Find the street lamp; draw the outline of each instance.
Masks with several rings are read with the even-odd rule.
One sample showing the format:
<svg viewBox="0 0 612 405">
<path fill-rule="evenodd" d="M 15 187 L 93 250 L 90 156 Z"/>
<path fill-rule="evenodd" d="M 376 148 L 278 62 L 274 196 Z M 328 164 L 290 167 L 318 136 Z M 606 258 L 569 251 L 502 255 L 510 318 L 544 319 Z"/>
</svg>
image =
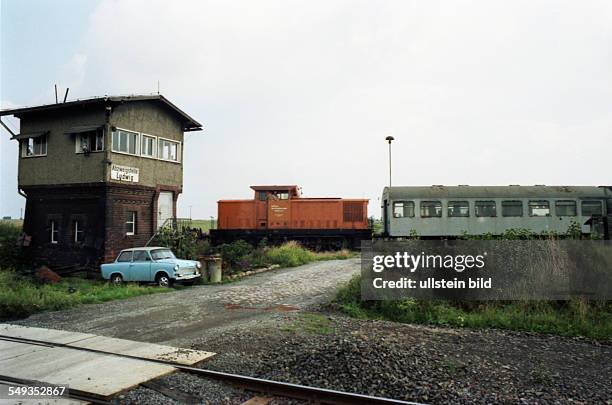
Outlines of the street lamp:
<svg viewBox="0 0 612 405">
<path fill-rule="evenodd" d="M 391 187 L 392 183 L 392 174 L 391 176 L 392 170 L 391 150 L 391 144 L 394 139 L 394 137 L 392 136 L 388 136 L 384 139 L 387 141 L 388 141 L 389 149 L 389 187 Z"/>
</svg>

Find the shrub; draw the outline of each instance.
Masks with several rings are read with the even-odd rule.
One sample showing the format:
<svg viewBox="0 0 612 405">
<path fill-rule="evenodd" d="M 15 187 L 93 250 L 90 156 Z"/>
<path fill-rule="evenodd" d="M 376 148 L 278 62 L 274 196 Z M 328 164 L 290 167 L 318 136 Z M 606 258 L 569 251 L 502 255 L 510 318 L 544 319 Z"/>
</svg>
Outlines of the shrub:
<svg viewBox="0 0 612 405">
<path fill-rule="evenodd" d="M 7 268 L 11 267 L 16 268 L 20 267 L 22 263 L 21 247 L 17 245 L 18 238 L 21 232 L 21 229 L 13 223 L 6 221 L 0 221 L 0 267 Z"/>
<path fill-rule="evenodd" d="M 304 248 L 297 242 L 293 241 L 289 241 L 280 246 L 267 249 L 265 254 L 269 262 L 273 264 L 277 264 L 283 267 L 293 267 L 302 265 L 313 261 L 317 258 L 314 253 Z"/>
<path fill-rule="evenodd" d="M 239 267 L 244 269 L 245 262 L 249 262 L 248 257 L 253 251 L 253 247 L 248 243 L 242 240 L 239 240 L 228 244 L 224 244 L 219 247 L 220 252 L 223 260 L 226 264 L 233 268 Z"/>
</svg>

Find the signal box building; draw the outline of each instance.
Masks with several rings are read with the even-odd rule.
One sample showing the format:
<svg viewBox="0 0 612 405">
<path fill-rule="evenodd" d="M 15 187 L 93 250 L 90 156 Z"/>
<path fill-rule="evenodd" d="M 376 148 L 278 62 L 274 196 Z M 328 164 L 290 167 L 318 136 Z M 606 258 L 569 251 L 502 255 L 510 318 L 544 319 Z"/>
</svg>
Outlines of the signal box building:
<svg viewBox="0 0 612 405">
<path fill-rule="evenodd" d="M 20 133 L 12 136 L 19 144 L 18 183 L 19 193 L 26 198 L 23 247 L 39 264 L 45 264 L 52 268 L 79 266 L 95 268 L 102 262 L 112 261 L 121 249 L 145 245 L 159 227 L 176 216 L 176 201 L 182 190 L 184 133 L 203 129 L 200 124 L 161 95 L 146 96 L 127 96 L 98 98 L 1 111 L 0 116 L 12 115 L 20 119 Z"/>
</svg>

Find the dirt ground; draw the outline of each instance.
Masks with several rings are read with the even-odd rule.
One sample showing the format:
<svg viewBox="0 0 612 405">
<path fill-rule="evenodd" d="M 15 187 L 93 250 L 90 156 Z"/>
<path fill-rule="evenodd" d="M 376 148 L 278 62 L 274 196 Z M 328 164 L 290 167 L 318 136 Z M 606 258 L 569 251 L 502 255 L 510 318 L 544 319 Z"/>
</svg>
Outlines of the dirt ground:
<svg viewBox="0 0 612 405">
<path fill-rule="evenodd" d="M 292 269 L 277 270 L 248 278 L 232 284 L 194 287 L 174 292 L 86 306 L 70 310 L 38 314 L 18 323 L 28 325 L 87 332 L 109 336 L 213 351 L 219 353 L 201 367 L 290 382 L 429 403 L 612 403 L 612 346 L 589 340 L 494 330 L 476 330 L 404 325 L 388 322 L 350 319 L 327 306 L 337 287 L 359 271 L 359 259 L 320 262 Z M 202 403 L 239 404 L 252 395 L 221 384 L 181 373 L 161 378 L 160 382 L 192 396 Z M 118 397 L 121 403 L 157 404 L 174 402 L 154 390 L 140 387 Z M 278 397 L 275 404 L 296 403 Z"/>
</svg>

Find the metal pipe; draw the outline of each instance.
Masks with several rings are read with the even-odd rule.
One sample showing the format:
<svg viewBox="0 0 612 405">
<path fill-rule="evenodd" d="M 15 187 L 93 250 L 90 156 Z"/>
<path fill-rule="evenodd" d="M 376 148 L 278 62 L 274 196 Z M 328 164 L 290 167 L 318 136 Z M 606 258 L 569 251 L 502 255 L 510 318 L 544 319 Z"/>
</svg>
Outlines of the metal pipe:
<svg viewBox="0 0 612 405">
<path fill-rule="evenodd" d="M 0 124 L 13 136 L 11 137 L 15 137 L 16 135 L 7 125 L 7 124 L 2 121 L 0 117 Z"/>
<path fill-rule="evenodd" d="M 57 84 L 54 85 L 55 93 L 55 101 L 57 105 L 58 102 L 58 97 Z"/>
<path fill-rule="evenodd" d="M 388 136 L 385 138 L 388 142 L 389 154 L 389 187 L 393 186 L 392 185 L 392 162 L 391 157 L 392 159 L 391 150 L 391 144 L 394 139 L 394 137 L 392 136 Z"/>
<path fill-rule="evenodd" d="M 67 88 L 65 94 L 63 101 L 64 104 L 66 102 L 69 90 L 69 88 Z"/>
</svg>

